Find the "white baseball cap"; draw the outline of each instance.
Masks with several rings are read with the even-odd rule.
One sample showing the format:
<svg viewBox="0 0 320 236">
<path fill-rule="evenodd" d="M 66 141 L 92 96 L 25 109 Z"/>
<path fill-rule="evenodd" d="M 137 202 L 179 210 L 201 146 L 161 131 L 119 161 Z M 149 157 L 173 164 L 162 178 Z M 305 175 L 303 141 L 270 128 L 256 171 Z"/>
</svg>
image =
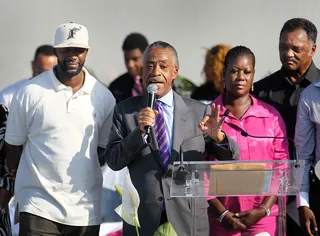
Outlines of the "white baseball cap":
<svg viewBox="0 0 320 236">
<path fill-rule="evenodd" d="M 89 41 L 88 31 L 86 27 L 82 25 L 71 22 L 69 23 L 61 24 L 57 29 L 55 35 L 54 44 L 54 48 L 74 47 L 85 48 L 89 48 L 88 40 Z"/>
</svg>

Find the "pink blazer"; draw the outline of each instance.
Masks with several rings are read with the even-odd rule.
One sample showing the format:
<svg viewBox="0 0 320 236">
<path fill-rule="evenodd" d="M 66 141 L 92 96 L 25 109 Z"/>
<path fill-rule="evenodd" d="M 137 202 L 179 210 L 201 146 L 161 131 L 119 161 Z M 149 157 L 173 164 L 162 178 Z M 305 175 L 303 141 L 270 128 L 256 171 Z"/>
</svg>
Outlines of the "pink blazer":
<svg viewBox="0 0 320 236">
<path fill-rule="evenodd" d="M 242 136 L 240 131 L 244 131 L 252 135 L 263 136 L 286 136 L 286 128 L 282 118 L 275 108 L 251 96 L 251 98 L 253 103 L 240 120 L 236 119 L 230 112 L 228 117 L 226 118 L 222 128 L 224 132 L 239 144 L 240 154 L 239 160 L 285 160 L 289 159 L 288 145 L 288 141 L 284 139 L 260 139 Z M 259 206 L 263 200 L 264 196 L 247 196 L 245 197 L 219 197 L 219 199 L 226 208 L 227 209 L 233 212 L 239 212 L 253 209 Z M 223 95 L 220 95 L 213 103 L 221 106 L 220 116 L 222 116 L 226 109 L 223 105 Z M 275 203 L 271 210 L 271 215 L 278 215 L 278 207 Z M 208 156 L 209 160 L 214 160 L 214 157 Z"/>
</svg>

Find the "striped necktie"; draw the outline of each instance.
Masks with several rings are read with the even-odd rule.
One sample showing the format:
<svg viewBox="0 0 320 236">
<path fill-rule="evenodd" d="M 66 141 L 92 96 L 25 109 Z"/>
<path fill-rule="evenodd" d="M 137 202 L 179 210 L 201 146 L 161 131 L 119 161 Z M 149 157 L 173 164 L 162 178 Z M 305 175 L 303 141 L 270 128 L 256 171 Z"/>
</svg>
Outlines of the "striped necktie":
<svg viewBox="0 0 320 236">
<path fill-rule="evenodd" d="M 161 101 L 156 101 L 155 104 L 155 109 L 159 112 L 157 116 L 156 117 L 154 128 L 155 133 L 159 149 L 160 154 L 164 168 L 165 168 L 166 170 L 169 163 L 170 152 L 169 154 L 169 140 L 168 135 L 166 129 L 166 124 L 163 110 L 161 106 Z"/>
<path fill-rule="evenodd" d="M 136 76 L 134 82 L 134 87 L 132 89 L 132 95 L 133 97 L 142 95 L 143 93 L 143 87 L 140 81 L 140 76 Z"/>
</svg>

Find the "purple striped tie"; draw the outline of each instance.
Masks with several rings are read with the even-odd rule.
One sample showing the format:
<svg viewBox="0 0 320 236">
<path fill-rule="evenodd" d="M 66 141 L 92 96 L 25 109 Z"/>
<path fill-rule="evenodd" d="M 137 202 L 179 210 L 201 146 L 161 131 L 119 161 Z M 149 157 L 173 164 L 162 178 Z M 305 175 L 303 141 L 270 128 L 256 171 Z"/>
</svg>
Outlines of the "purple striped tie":
<svg viewBox="0 0 320 236">
<path fill-rule="evenodd" d="M 142 95 L 143 93 L 143 86 L 140 81 L 140 76 L 138 76 L 135 78 L 134 87 L 132 89 L 132 95 L 133 97 Z"/>
<path fill-rule="evenodd" d="M 154 129 L 158 145 L 161 158 L 165 169 L 167 168 L 169 161 L 170 154 L 169 151 L 169 140 L 168 135 L 166 129 L 166 123 L 164 118 L 164 114 L 161 105 L 161 101 L 156 101 L 155 104 L 155 109 L 159 112 L 156 118 Z"/>
</svg>

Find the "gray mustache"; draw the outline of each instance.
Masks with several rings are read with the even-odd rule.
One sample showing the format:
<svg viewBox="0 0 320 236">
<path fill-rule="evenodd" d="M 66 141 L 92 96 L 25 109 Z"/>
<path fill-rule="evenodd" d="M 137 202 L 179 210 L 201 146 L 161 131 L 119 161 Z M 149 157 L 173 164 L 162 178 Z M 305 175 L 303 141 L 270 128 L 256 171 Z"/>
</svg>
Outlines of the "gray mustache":
<svg viewBox="0 0 320 236">
<path fill-rule="evenodd" d="M 287 62 L 291 61 L 297 63 L 299 61 L 297 59 L 293 58 L 294 59 L 286 60 Z"/>
</svg>

